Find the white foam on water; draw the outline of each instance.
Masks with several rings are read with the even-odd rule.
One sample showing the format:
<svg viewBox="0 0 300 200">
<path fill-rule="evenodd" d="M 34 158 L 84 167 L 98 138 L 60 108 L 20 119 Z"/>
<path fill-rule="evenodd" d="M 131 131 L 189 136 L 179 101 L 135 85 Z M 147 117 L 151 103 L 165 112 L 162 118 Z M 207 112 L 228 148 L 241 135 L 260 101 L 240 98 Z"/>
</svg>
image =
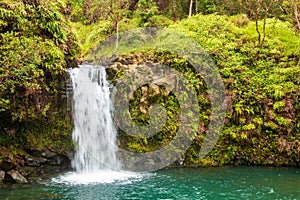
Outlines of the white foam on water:
<svg viewBox="0 0 300 200">
<path fill-rule="evenodd" d="M 142 179 L 143 175 L 144 174 L 131 172 L 121 171 L 115 171 L 101 170 L 101 171 L 90 173 L 92 172 L 86 173 L 82 173 L 70 172 L 66 174 L 56 178 L 52 178 L 52 182 L 61 184 L 74 185 L 82 185 L 101 184 L 120 183 L 125 184 L 129 184 L 133 182 L 134 181 L 138 181 Z"/>
</svg>

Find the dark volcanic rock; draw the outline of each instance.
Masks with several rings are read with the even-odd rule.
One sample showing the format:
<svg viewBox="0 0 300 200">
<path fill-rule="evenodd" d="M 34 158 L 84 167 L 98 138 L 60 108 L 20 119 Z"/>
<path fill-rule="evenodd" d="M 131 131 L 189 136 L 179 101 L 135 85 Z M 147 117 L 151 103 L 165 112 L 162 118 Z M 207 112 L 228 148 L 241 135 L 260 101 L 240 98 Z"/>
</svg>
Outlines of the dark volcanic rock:
<svg viewBox="0 0 300 200">
<path fill-rule="evenodd" d="M 53 165 L 61 165 L 68 164 L 69 162 L 69 158 L 67 156 L 63 155 L 56 155 L 55 157 L 51 158 L 50 163 L 48 164 Z"/>
<path fill-rule="evenodd" d="M 4 171 L 8 171 L 16 168 L 16 164 L 17 166 L 16 160 L 9 158 L 4 158 L 4 159 L 0 161 L 0 169 Z"/>
<path fill-rule="evenodd" d="M 47 163 L 48 161 L 47 159 L 43 158 L 28 157 L 24 158 L 26 159 L 26 165 L 29 166 L 34 167 L 38 167 L 42 165 L 43 164 Z"/>
<path fill-rule="evenodd" d="M 46 158 L 52 158 L 57 155 L 55 154 L 57 153 L 52 152 L 48 150 L 45 150 L 45 151 L 41 153 L 41 157 L 42 156 Z"/>
</svg>

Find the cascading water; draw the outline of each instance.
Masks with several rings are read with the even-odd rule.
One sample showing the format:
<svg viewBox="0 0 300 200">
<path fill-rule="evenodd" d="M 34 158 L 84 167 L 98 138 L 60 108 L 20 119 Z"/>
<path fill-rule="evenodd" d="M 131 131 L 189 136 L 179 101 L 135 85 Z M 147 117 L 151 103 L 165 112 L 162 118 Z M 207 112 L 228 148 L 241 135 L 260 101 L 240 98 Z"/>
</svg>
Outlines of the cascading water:
<svg viewBox="0 0 300 200">
<path fill-rule="evenodd" d="M 70 73 L 73 86 L 73 111 L 74 121 L 73 140 L 76 146 L 76 152 L 72 164 L 76 171 L 80 173 L 89 173 L 104 170 L 112 170 L 110 169 L 119 170 L 120 168 L 120 163 L 117 158 L 116 153 L 117 149 L 116 142 L 116 132 L 112 118 L 112 103 L 110 97 L 110 85 L 106 78 L 105 68 L 100 66 L 83 65 L 79 68 L 71 69 Z"/>
<path fill-rule="evenodd" d="M 132 178 L 139 178 L 142 176 L 136 173 L 121 171 L 121 164 L 117 157 L 116 132 L 112 117 L 113 106 L 110 97 L 110 85 L 106 78 L 105 68 L 101 66 L 83 65 L 78 68 L 69 70 L 73 88 L 73 117 L 74 121 L 73 138 L 76 150 L 72 165 L 76 171 L 68 173 L 67 174 L 52 180 L 56 182 L 78 184 L 111 183 L 117 181 L 128 181 Z"/>
</svg>

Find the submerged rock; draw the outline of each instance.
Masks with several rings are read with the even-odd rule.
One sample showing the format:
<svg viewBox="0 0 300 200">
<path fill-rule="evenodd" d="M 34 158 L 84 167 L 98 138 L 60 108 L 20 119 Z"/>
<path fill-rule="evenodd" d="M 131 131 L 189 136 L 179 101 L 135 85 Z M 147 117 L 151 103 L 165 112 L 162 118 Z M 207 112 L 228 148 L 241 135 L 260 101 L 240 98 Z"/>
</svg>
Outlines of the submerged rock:
<svg viewBox="0 0 300 200">
<path fill-rule="evenodd" d="M 16 170 L 12 170 L 7 172 L 7 176 L 5 178 L 7 182 L 18 183 L 28 183 L 27 179 L 19 173 L 20 172 Z"/>
</svg>

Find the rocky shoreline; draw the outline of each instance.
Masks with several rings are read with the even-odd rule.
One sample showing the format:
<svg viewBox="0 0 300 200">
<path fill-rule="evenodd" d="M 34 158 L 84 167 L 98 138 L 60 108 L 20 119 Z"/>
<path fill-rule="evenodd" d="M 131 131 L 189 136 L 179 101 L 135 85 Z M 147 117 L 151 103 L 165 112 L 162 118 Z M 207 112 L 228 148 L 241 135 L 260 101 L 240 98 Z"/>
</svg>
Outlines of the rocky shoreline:
<svg viewBox="0 0 300 200">
<path fill-rule="evenodd" d="M 28 183 L 34 181 L 35 179 L 39 179 L 43 176 L 71 169 L 70 155 L 66 154 L 58 153 L 49 149 L 27 149 L 26 152 L 27 154 L 23 156 L 19 156 L 13 157 L 11 153 L 7 152 L 0 152 L 4 158 L 0 159 L 0 183 Z"/>
</svg>

